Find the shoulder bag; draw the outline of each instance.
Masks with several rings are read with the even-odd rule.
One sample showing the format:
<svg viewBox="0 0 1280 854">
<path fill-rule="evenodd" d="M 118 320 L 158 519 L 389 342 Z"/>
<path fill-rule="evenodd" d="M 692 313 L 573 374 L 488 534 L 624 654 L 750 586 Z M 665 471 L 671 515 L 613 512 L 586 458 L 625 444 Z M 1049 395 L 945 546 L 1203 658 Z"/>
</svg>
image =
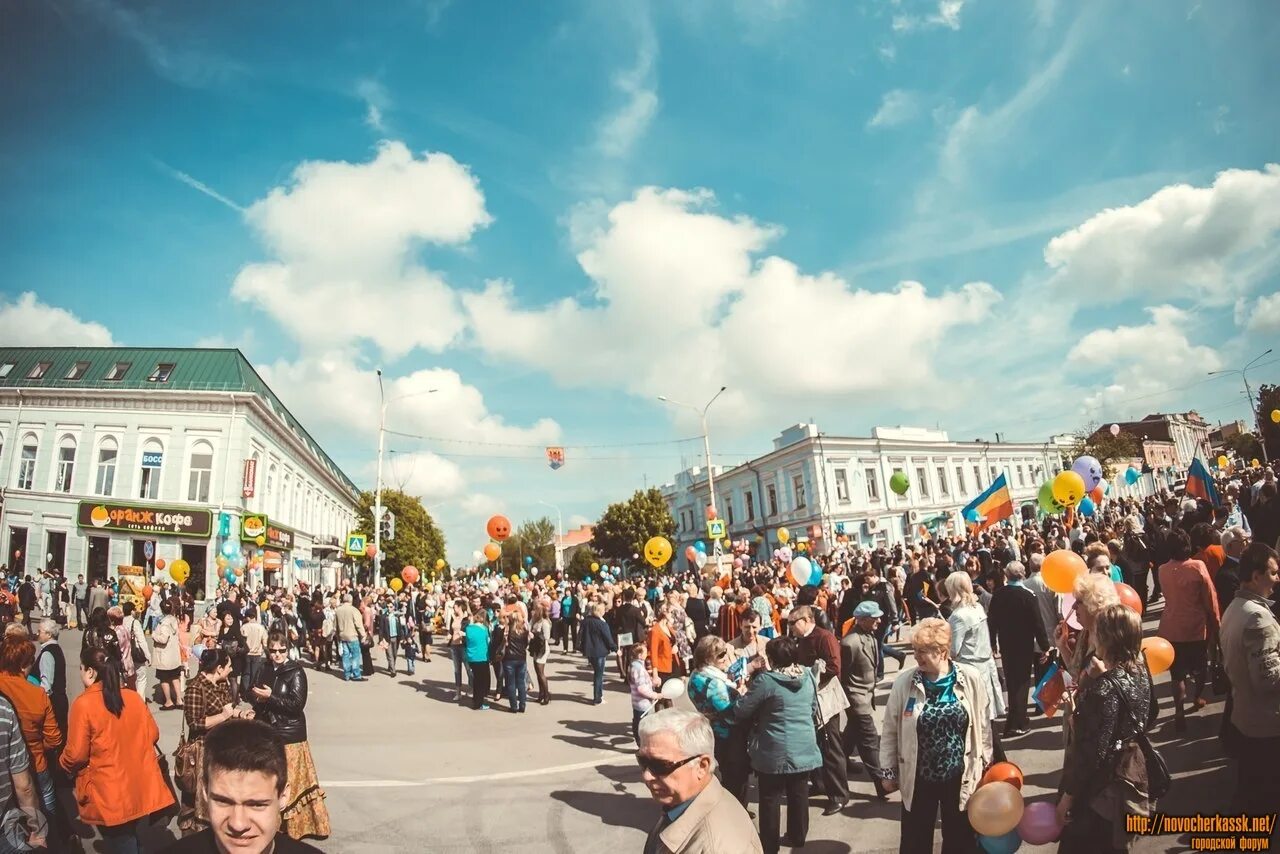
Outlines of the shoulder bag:
<svg viewBox="0 0 1280 854">
<path fill-rule="evenodd" d="M 135 618 L 131 624 L 130 633 L 131 658 L 136 668 L 148 664 L 148 657 L 145 648 L 145 638 L 140 638 L 138 631 L 138 622 Z"/>
<path fill-rule="evenodd" d="M 188 740 L 188 734 L 185 707 L 182 713 L 182 721 L 178 743 L 173 755 L 174 761 L 172 770 L 174 783 L 184 793 L 191 795 L 196 793 L 198 778 L 200 773 L 201 745 L 198 739 Z"/>
<path fill-rule="evenodd" d="M 1151 742 L 1146 732 L 1146 727 L 1136 718 L 1124 692 L 1117 690 L 1120 703 L 1134 724 L 1135 730 L 1134 740 L 1142 753 L 1146 767 L 1148 782 L 1148 795 L 1151 800 L 1159 800 L 1170 790 L 1172 779 L 1166 763 L 1162 756 Z M 1149 671 L 1147 671 L 1149 690 L 1152 684 Z"/>
</svg>

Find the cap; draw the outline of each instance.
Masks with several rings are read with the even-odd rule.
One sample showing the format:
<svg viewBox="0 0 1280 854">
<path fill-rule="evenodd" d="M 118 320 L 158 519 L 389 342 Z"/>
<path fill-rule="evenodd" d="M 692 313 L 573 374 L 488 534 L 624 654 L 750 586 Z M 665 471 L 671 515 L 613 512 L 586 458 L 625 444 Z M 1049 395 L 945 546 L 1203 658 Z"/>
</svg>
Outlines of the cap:
<svg viewBox="0 0 1280 854">
<path fill-rule="evenodd" d="M 883 616 L 883 612 L 877 603 L 873 601 L 868 600 L 859 603 L 855 608 L 853 612 L 854 619 L 865 618 L 878 618 Z"/>
</svg>

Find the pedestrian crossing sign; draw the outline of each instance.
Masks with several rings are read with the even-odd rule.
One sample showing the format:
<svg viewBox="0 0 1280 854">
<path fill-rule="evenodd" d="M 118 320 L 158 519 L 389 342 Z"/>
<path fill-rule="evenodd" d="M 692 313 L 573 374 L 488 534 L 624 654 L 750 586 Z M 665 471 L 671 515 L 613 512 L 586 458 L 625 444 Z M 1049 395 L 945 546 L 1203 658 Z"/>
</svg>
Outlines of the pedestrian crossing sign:
<svg viewBox="0 0 1280 854">
<path fill-rule="evenodd" d="M 717 519 L 707 521 L 707 534 L 710 539 L 715 540 L 719 540 L 725 538 L 725 524 L 723 520 Z"/>
<path fill-rule="evenodd" d="M 367 540 L 367 535 L 360 533 L 350 533 L 347 538 L 345 551 L 347 555 L 356 556 L 364 556 L 366 552 Z"/>
</svg>

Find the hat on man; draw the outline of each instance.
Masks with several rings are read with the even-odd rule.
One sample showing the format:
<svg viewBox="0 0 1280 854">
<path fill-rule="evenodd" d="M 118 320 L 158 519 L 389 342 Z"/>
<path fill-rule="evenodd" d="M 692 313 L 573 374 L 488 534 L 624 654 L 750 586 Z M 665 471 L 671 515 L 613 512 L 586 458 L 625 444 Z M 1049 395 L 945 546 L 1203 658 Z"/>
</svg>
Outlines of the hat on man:
<svg viewBox="0 0 1280 854">
<path fill-rule="evenodd" d="M 877 603 L 871 600 L 867 600 L 859 603 L 855 608 L 853 612 L 854 619 L 871 618 L 879 618 L 883 616 L 883 612 Z"/>
</svg>

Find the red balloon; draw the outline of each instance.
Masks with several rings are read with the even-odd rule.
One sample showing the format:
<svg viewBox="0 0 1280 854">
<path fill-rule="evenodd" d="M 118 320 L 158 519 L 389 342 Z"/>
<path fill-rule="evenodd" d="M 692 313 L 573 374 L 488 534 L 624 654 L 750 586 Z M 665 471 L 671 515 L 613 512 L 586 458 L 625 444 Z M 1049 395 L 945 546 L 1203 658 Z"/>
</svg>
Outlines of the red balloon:
<svg viewBox="0 0 1280 854">
<path fill-rule="evenodd" d="M 502 542 L 509 538 L 512 532 L 510 522 L 505 516 L 499 515 L 492 516 L 487 524 L 487 532 L 492 539 L 497 542 Z"/>
<path fill-rule="evenodd" d="M 420 576 L 419 570 L 415 567 L 411 565 L 407 565 L 402 570 L 401 577 L 406 584 L 414 584 L 419 580 Z"/>
<path fill-rule="evenodd" d="M 980 787 L 992 782 L 1007 782 L 1021 790 L 1023 783 L 1023 776 L 1018 766 L 1010 762 L 997 762 L 990 767 L 983 776 L 979 784 Z"/>
<path fill-rule="evenodd" d="M 153 591 L 153 587 L 148 584 L 143 587 L 141 592 L 143 597 L 148 600 L 151 598 Z"/>
<path fill-rule="evenodd" d="M 717 519 L 717 512 L 715 508 L 709 505 L 708 505 L 706 509 L 706 519 L 709 521 L 713 521 Z"/>
<path fill-rule="evenodd" d="M 1099 505 L 1102 501 L 1104 497 L 1104 492 L 1103 488 L 1099 486 L 1094 488 L 1089 494 L 1095 505 Z"/>
<path fill-rule="evenodd" d="M 155 568 L 158 570 L 164 570 L 166 565 L 165 559 L 161 558 L 156 558 L 155 563 Z"/>
<path fill-rule="evenodd" d="M 691 562 L 695 560 L 697 551 L 693 546 L 687 546 L 685 553 L 686 558 Z"/>
<path fill-rule="evenodd" d="M 1140 615 L 1143 613 L 1143 602 L 1142 598 L 1134 588 L 1122 582 L 1116 582 L 1115 587 L 1121 603 Z"/>
</svg>

